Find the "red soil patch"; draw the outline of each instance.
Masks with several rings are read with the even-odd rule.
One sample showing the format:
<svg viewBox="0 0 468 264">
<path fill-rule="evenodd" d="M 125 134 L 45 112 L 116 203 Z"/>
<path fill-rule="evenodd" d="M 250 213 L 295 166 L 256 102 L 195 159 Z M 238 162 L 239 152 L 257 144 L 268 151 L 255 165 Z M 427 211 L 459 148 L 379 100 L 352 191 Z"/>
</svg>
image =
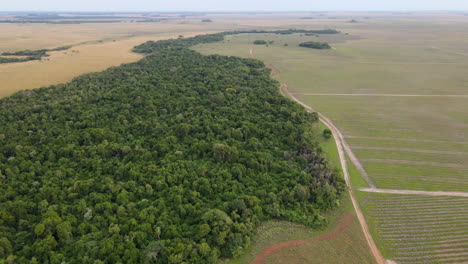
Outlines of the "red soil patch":
<svg viewBox="0 0 468 264">
<path fill-rule="evenodd" d="M 313 241 L 322 241 L 334 238 L 344 232 L 352 223 L 354 218 L 354 214 L 349 212 L 342 218 L 338 224 L 332 231 L 319 236 L 313 239 L 303 240 L 296 240 L 278 244 L 272 246 L 263 250 L 256 258 L 251 264 L 262 264 L 270 256 L 274 253 L 280 250 L 288 247 L 295 246 L 307 243 Z"/>
</svg>

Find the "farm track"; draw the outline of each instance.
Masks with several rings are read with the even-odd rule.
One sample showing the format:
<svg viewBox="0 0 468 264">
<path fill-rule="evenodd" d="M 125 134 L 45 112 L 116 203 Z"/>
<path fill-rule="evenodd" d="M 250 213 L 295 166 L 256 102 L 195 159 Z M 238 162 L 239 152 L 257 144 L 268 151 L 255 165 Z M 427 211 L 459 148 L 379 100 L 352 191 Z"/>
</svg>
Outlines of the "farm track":
<svg viewBox="0 0 468 264">
<path fill-rule="evenodd" d="M 358 190 L 365 192 L 376 193 L 397 194 L 406 194 L 415 195 L 436 196 L 444 196 L 463 197 L 468 197 L 468 192 L 455 192 L 435 191 L 431 191 L 409 190 L 388 189 L 366 188 L 361 188 Z"/>
<path fill-rule="evenodd" d="M 265 249 L 259 254 L 253 262 L 253 264 L 262 264 L 274 253 L 284 249 L 308 243 L 315 241 L 318 242 L 323 241 L 334 238 L 342 233 L 352 224 L 354 215 L 350 213 L 348 213 L 341 219 L 339 223 L 335 228 L 335 229 L 330 232 L 321 235 L 313 239 L 303 240 L 299 240 L 291 241 L 275 245 Z"/>
<path fill-rule="evenodd" d="M 444 143 L 463 144 L 468 144 L 468 141 L 458 141 L 440 140 L 420 139 L 411 139 L 405 138 L 385 137 L 375 137 L 361 136 L 345 135 L 345 138 L 365 139 L 382 140 L 391 140 L 400 141 L 415 142 L 419 142 L 438 143 Z"/>
<path fill-rule="evenodd" d="M 310 96 L 308 95 L 315 96 L 370 96 L 391 97 L 468 97 L 468 95 L 466 94 L 458 94 L 460 95 L 452 94 L 342 94 L 314 93 L 291 93 L 294 95 L 305 95 Z"/>
<path fill-rule="evenodd" d="M 398 181 L 401 177 L 405 180 L 411 179 L 423 181 L 437 182 L 441 182 L 444 186 L 449 185 L 468 185 L 468 179 L 466 178 L 445 178 L 433 176 L 412 175 L 398 174 L 394 174 L 388 173 L 390 174 L 378 173 L 371 173 L 371 177 L 375 178 L 379 178 L 381 180 L 387 179 L 387 178 L 392 180 L 393 181 Z"/>
<path fill-rule="evenodd" d="M 468 249 L 468 226 L 466 220 L 464 197 L 468 197 L 468 192 L 421 191 L 417 190 L 385 189 L 377 188 L 351 149 L 338 129 L 329 118 L 317 112 L 321 121 L 333 132 L 345 178 L 356 213 L 367 241 L 377 262 L 386 263 L 371 236 L 365 219 L 358 205 L 351 185 L 347 168 L 345 152 L 368 184 L 370 188 L 361 188 L 360 191 L 375 193 L 395 194 L 395 200 L 389 200 L 389 197 L 379 197 L 377 201 L 384 202 L 369 212 L 371 218 L 374 216 L 378 217 L 377 232 L 395 254 L 394 259 L 400 263 L 422 263 L 457 262 L 467 263 L 468 255 L 463 255 Z M 323 95 L 380 96 L 409 97 L 468 97 L 468 95 L 426 95 L 404 94 L 316 94 L 290 93 L 286 84 L 281 84 L 280 91 L 310 111 L 314 111 L 314 109 L 297 99 L 294 95 Z M 463 164 L 442 163 L 434 162 L 416 162 L 401 160 L 392 160 L 368 159 L 367 162 L 376 162 L 401 163 L 410 164 L 468 168 Z M 467 155 L 468 153 L 461 152 L 403 148 L 373 148 L 368 149 L 456 155 Z M 362 138 L 392 140 L 415 142 L 428 142 L 468 144 L 466 141 L 450 141 L 422 139 L 407 139 L 383 137 L 371 137 L 347 136 L 347 138 Z M 456 179 L 464 180 L 462 176 L 451 179 L 452 185 L 465 183 L 456 181 Z M 267 66 L 272 69 L 272 74 L 280 74 L 278 70 L 271 65 Z M 372 196 L 368 196 L 371 208 L 373 203 Z M 250 50 L 250 54 L 253 58 L 253 46 Z M 295 263 L 304 263 L 299 260 Z M 425 179 L 412 179 L 424 181 Z"/>
<path fill-rule="evenodd" d="M 468 152 L 445 151 L 431 150 L 418 149 L 406 148 L 400 148 L 380 147 L 369 147 L 365 146 L 351 145 L 351 147 L 355 149 L 374 150 L 394 151 L 409 152 L 423 153 L 440 154 L 461 155 L 468 155 Z"/>
<path fill-rule="evenodd" d="M 375 188 L 375 184 L 371 181 L 360 162 L 351 150 L 348 144 L 345 143 L 343 137 L 340 132 L 328 118 L 317 112 L 321 121 L 331 130 L 336 143 L 343 173 L 355 211 L 368 244 L 375 259 L 378 264 L 383 264 L 388 262 L 383 257 L 376 245 L 370 233 L 367 223 L 356 199 L 351 185 L 349 173 L 347 169 L 347 163 L 345 153 L 346 153 L 355 166 L 361 173 L 364 172 L 362 175 L 371 187 Z M 300 101 L 292 94 L 289 92 L 288 87 L 282 83 L 280 88 L 283 94 L 288 95 L 293 100 L 300 104 L 310 111 L 316 112 L 314 109 Z"/>
<path fill-rule="evenodd" d="M 416 161 L 401 160 L 387 159 L 362 159 L 362 161 L 367 162 L 388 163 L 396 164 L 394 163 L 400 164 L 421 165 L 436 166 L 445 167 L 464 168 L 468 168 L 468 165 L 463 164 L 447 163 L 434 162 Z"/>
<path fill-rule="evenodd" d="M 317 111 L 321 122 L 322 122 L 331 130 L 336 143 L 342 169 L 345 180 L 355 212 L 367 243 L 377 264 L 383 264 L 388 263 L 382 255 L 373 239 L 366 221 L 357 201 L 353 190 L 351 184 L 349 173 L 347 167 L 347 162 L 345 152 L 358 170 L 364 172 L 363 176 L 371 187 L 375 187 L 374 183 L 371 181 L 360 162 L 351 150 L 348 144 L 345 144 L 344 139 L 341 133 L 329 119 Z M 287 96 L 304 107 L 309 111 L 316 112 L 316 111 L 309 106 L 298 100 L 294 95 L 289 92 L 287 85 L 281 83 L 280 87 L 280 91 L 282 94 Z M 274 68 L 270 65 L 272 67 L 271 76 L 274 74 L 280 74 L 280 71 L 276 68 Z M 253 45 L 250 48 L 250 57 L 254 58 Z M 253 262 L 256 264 L 262 264 L 261 260 L 260 262 Z"/>
</svg>

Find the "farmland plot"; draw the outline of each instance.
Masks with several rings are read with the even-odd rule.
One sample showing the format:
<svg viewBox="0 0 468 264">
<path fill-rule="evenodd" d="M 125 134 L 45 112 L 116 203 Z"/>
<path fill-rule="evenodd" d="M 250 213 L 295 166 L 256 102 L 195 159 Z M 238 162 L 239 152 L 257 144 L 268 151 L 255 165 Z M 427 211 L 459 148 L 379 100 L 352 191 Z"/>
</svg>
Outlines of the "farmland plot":
<svg viewBox="0 0 468 264">
<path fill-rule="evenodd" d="M 393 253 L 392 259 L 400 263 L 466 263 L 468 259 L 468 217 L 468 199 L 455 197 L 424 197 L 404 195 L 373 195 L 365 207 L 371 222 L 377 230 L 379 238 Z"/>
</svg>

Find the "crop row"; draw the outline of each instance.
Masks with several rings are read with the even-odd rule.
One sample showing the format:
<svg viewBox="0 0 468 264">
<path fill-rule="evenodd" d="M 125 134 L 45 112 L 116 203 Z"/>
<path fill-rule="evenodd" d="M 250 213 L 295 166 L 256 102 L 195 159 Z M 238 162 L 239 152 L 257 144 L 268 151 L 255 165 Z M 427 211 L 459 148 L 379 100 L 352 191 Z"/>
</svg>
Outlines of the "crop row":
<svg viewBox="0 0 468 264">
<path fill-rule="evenodd" d="M 400 263 L 445 263 L 458 262 L 462 263 L 468 261 L 468 198 L 451 197 L 414 196 L 408 195 L 372 195 L 364 207 L 370 217 L 370 221 L 377 231 L 377 238 L 383 246 L 392 252 L 392 259 Z"/>
</svg>

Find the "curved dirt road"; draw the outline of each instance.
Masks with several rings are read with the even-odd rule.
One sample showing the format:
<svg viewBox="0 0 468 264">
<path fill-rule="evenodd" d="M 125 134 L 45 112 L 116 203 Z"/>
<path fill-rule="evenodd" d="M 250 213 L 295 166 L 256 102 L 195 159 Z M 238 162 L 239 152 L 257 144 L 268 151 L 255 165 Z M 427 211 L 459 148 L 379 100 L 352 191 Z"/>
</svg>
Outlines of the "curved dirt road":
<svg viewBox="0 0 468 264">
<path fill-rule="evenodd" d="M 267 248 L 262 251 L 255 259 L 251 264 L 262 264 L 270 256 L 276 252 L 289 247 L 303 244 L 315 241 L 322 241 L 330 239 L 335 237 L 344 232 L 353 223 L 353 219 L 354 215 L 351 213 L 346 213 L 343 217 L 338 224 L 333 230 L 329 232 L 312 239 L 302 240 L 296 240 L 278 244 Z"/>
<path fill-rule="evenodd" d="M 337 147 L 341 165 L 344 176 L 356 214 L 366 239 L 373 255 L 375 259 L 378 264 L 385 264 L 386 262 L 376 245 L 371 235 L 363 214 L 355 197 L 353 189 L 352 189 L 346 161 L 345 150 L 351 160 L 358 169 L 359 171 L 363 170 L 365 174 L 365 172 L 362 166 L 350 149 L 349 145 L 345 142 L 341 133 L 331 121 L 321 113 L 317 112 L 321 121 L 332 131 Z M 300 104 L 310 111 L 316 112 L 314 109 L 300 101 L 292 94 L 289 91 L 287 85 L 281 83 L 281 91 L 293 100 Z M 375 185 L 368 184 L 372 187 L 369 189 L 375 189 Z M 361 166 L 356 166 L 356 162 Z"/>
<path fill-rule="evenodd" d="M 370 233 L 367 223 L 356 199 L 351 185 L 350 178 L 347 167 L 345 152 L 353 163 L 356 168 L 361 172 L 363 177 L 371 188 L 369 189 L 376 189 L 375 185 L 369 178 L 362 165 L 352 151 L 349 145 L 345 141 L 343 136 L 331 120 L 319 112 L 316 111 L 312 108 L 299 100 L 291 93 L 290 93 L 286 84 L 280 84 L 280 91 L 282 94 L 287 96 L 307 109 L 312 112 L 317 112 L 320 120 L 322 122 L 331 130 L 336 144 L 345 181 L 347 186 L 356 215 L 363 231 L 364 235 L 377 264 L 382 264 L 391 263 L 391 261 L 386 261 L 377 247 Z M 254 49 L 252 45 L 250 48 L 250 57 L 254 59 Z M 279 70 L 275 68 L 270 75 L 276 74 L 280 74 Z M 254 262 L 256 264 L 258 264 L 262 262 Z M 271 69 L 273 65 L 269 65 Z"/>
<path fill-rule="evenodd" d="M 412 190 L 390 189 L 365 188 L 360 188 L 359 190 L 364 192 L 379 193 L 396 194 L 409 195 L 407 194 L 415 195 L 436 196 L 441 196 L 460 197 L 468 197 L 468 192 L 457 192 L 435 191 L 428 191 Z"/>
</svg>

